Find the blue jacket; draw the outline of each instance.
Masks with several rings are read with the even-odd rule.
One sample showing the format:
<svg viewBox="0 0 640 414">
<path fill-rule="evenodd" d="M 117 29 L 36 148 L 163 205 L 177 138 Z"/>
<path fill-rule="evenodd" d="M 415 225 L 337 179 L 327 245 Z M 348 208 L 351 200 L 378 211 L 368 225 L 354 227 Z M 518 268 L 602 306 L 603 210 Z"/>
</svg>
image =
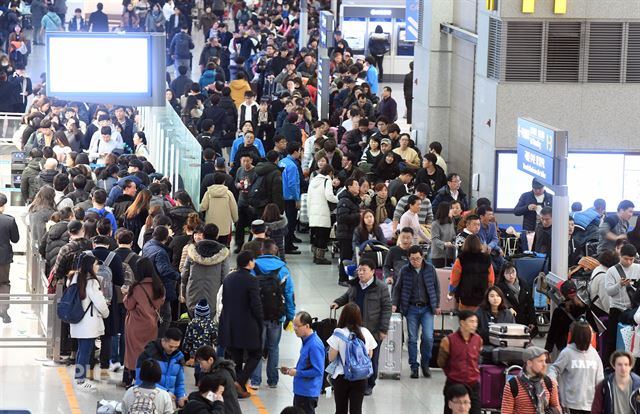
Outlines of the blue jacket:
<svg viewBox="0 0 640 414">
<path fill-rule="evenodd" d="M 131 180 L 135 182 L 138 191 L 145 188 L 145 187 L 140 178 L 132 174 L 124 177 L 119 180 L 111 189 L 107 198 L 106 203 L 107 206 L 112 206 L 115 201 L 122 195 L 123 191 L 122 185 L 123 185 L 125 180 Z"/>
<path fill-rule="evenodd" d="M 206 70 L 201 76 L 199 80 L 199 84 L 202 91 L 203 89 L 209 85 L 215 83 L 216 79 L 216 74 L 217 74 L 216 70 Z"/>
<path fill-rule="evenodd" d="M 366 79 L 367 83 L 369 83 L 371 87 L 371 93 L 375 95 L 377 95 L 379 90 L 378 85 L 378 70 L 374 67 L 376 66 L 371 65 L 367 71 L 366 75 Z"/>
<path fill-rule="evenodd" d="M 169 249 L 160 242 L 156 240 L 152 239 L 145 244 L 142 250 L 142 256 L 147 257 L 152 261 L 160 279 L 163 281 L 166 292 L 166 301 L 174 300 L 177 298 L 176 289 L 176 281 L 180 280 L 180 273 L 178 272 L 172 267 L 169 253 Z"/>
<path fill-rule="evenodd" d="M 293 387 L 294 395 L 309 397 L 319 397 L 322 387 L 324 373 L 325 353 L 325 349 L 323 343 L 315 331 L 309 336 L 302 339 L 302 346 L 299 358 L 295 368 L 296 370 L 296 375 L 293 379 Z"/>
<path fill-rule="evenodd" d="M 232 146 L 230 156 L 230 160 L 233 162 L 235 159 L 236 154 L 241 145 L 243 145 L 243 141 L 244 139 L 242 135 L 234 140 Z M 256 138 L 253 145 L 257 148 L 259 153 L 261 157 L 265 157 L 265 150 L 262 141 L 258 138 Z"/>
<path fill-rule="evenodd" d="M 528 191 L 520 196 L 519 200 L 514 209 L 514 215 L 519 216 L 523 216 L 523 230 L 528 231 L 535 231 L 537 220 L 537 212 L 528 210 L 528 206 L 531 204 L 538 204 L 533 191 Z M 551 207 L 553 196 L 545 191 L 543 200 L 540 206 L 543 207 Z"/>
<path fill-rule="evenodd" d="M 112 230 L 112 236 L 114 236 L 117 229 L 118 228 L 117 223 L 115 217 L 111 211 L 103 207 L 103 208 L 99 209 L 92 207 L 87 210 L 87 212 L 93 212 L 97 213 L 100 218 L 107 218 L 111 222 Z"/>
<path fill-rule="evenodd" d="M 413 289 L 413 275 L 415 271 L 411 264 L 406 264 L 400 271 L 400 275 L 394 288 L 394 302 L 396 302 L 401 314 L 407 315 L 410 300 Z M 435 316 L 436 309 L 440 307 L 439 298 L 440 300 L 440 288 L 435 269 L 430 263 L 423 262 L 422 268 L 420 272 L 426 288 L 426 293 L 429 299 L 429 307 Z"/>
<path fill-rule="evenodd" d="M 599 226 L 601 216 L 595 209 L 593 206 L 583 211 L 574 213 L 572 216 L 574 220 L 575 224 L 585 230 L 590 224 L 594 223 Z"/>
<path fill-rule="evenodd" d="M 162 376 L 161 381 L 157 383 L 158 386 L 175 395 L 177 400 L 187 395 L 186 394 L 184 379 L 184 356 L 182 352 L 178 350 L 171 355 L 167 355 L 161 345 L 161 338 L 148 343 L 143 351 L 137 359 L 136 368 L 136 384 L 138 385 L 142 383 L 139 376 L 140 372 L 140 366 L 142 362 L 148 359 L 153 359 L 158 362 L 162 371 Z"/>
<path fill-rule="evenodd" d="M 300 201 L 300 179 L 298 167 L 296 162 L 291 155 L 289 155 L 281 160 L 278 165 L 282 168 L 283 196 L 284 200 L 289 200 Z"/>
<path fill-rule="evenodd" d="M 285 315 L 281 319 L 281 323 L 284 319 L 293 321 L 295 314 L 294 283 L 289 270 L 287 267 L 285 262 L 277 256 L 269 255 L 261 255 L 255 260 L 256 266 L 255 272 L 261 274 L 267 274 L 277 269 L 280 269 L 278 276 L 280 280 L 285 280 L 284 290 L 285 308 Z"/>
<path fill-rule="evenodd" d="M 501 250 L 499 244 L 499 240 L 497 234 L 496 227 L 496 223 L 489 223 L 486 228 L 481 223 L 480 229 L 478 235 L 482 243 L 487 245 L 491 250 Z"/>
</svg>

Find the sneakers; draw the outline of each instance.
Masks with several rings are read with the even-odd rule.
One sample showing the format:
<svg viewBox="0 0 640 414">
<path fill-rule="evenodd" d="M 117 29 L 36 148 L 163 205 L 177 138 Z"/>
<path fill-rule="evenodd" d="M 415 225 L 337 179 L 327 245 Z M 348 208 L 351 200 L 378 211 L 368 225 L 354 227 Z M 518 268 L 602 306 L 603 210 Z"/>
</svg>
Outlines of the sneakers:
<svg viewBox="0 0 640 414">
<path fill-rule="evenodd" d="M 118 372 L 122 367 L 122 366 L 119 361 L 114 363 L 110 362 L 109 365 L 108 371 L 113 372 Z"/>
<path fill-rule="evenodd" d="M 268 384 L 268 387 L 272 389 L 276 389 L 278 385 L 276 384 Z"/>
<path fill-rule="evenodd" d="M 11 318 L 7 312 L 3 312 L 5 313 L 0 314 L 0 316 L 2 319 L 3 323 L 8 324 L 12 322 Z"/>
<path fill-rule="evenodd" d="M 254 390 L 259 390 L 260 386 L 261 385 L 257 384 L 250 383 L 249 385 L 249 389 L 250 388 Z"/>
<path fill-rule="evenodd" d="M 411 372 L 410 378 L 415 379 L 419 378 L 419 374 L 417 369 L 412 369 Z"/>
<path fill-rule="evenodd" d="M 93 392 L 97 391 L 97 387 L 92 383 L 86 380 L 79 380 L 81 381 L 76 381 L 76 387 L 79 391 L 88 392 Z"/>
</svg>

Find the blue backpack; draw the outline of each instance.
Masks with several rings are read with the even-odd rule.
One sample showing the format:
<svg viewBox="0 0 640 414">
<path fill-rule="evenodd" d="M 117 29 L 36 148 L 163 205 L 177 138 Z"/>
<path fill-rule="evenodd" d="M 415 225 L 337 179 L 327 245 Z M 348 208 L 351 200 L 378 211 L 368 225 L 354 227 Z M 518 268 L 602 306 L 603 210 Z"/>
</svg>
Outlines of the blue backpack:
<svg viewBox="0 0 640 414">
<path fill-rule="evenodd" d="M 84 317 L 87 312 L 93 305 L 92 302 L 85 311 L 83 308 L 77 283 L 75 283 L 67 288 L 57 305 L 57 316 L 64 322 L 70 324 L 75 324 L 80 322 Z"/>
<path fill-rule="evenodd" d="M 344 373 L 344 378 L 349 381 L 357 381 L 366 379 L 373 374 L 373 369 L 371 360 L 369 356 L 364 342 L 360 339 L 352 331 L 348 338 L 339 332 L 334 332 L 335 335 L 346 343 L 345 356 L 342 362 Z"/>
</svg>

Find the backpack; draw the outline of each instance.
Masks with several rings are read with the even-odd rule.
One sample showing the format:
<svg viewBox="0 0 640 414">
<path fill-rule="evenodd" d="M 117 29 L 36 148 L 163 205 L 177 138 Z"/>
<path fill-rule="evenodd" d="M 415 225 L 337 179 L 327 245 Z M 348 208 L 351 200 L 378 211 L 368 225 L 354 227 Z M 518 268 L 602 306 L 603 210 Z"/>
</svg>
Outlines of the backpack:
<svg viewBox="0 0 640 414">
<path fill-rule="evenodd" d="M 260 295 L 263 307 L 264 317 L 264 321 L 272 321 L 279 320 L 285 312 L 284 287 L 286 281 L 286 277 L 280 280 L 278 276 L 280 268 L 278 268 L 266 274 L 258 274 L 257 277 L 260 288 Z"/>
<path fill-rule="evenodd" d="M 130 407 L 128 411 L 131 414 L 153 414 L 156 412 L 156 408 L 155 399 L 158 394 L 158 389 L 154 389 L 151 393 L 142 393 L 138 387 L 134 387 L 133 391 L 134 395 L 134 400 Z"/>
<path fill-rule="evenodd" d="M 99 266 L 98 270 L 96 274 L 100 283 L 102 292 L 107 302 L 111 301 L 113 294 L 113 275 L 111 270 L 109 266 L 116 255 L 116 252 L 110 252 L 104 261 L 104 262 L 98 260 Z M 94 257 L 93 252 L 87 249 L 84 253 Z"/>
<path fill-rule="evenodd" d="M 514 376 L 508 380 L 508 382 L 510 386 L 511 393 L 514 399 L 517 397 L 518 393 L 518 381 L 516 376 Z M 549 392 L 549 394 L 552 394 L 553 390 L 553 383 L 550 377 L 544 375 L 543 380 L 546 388 Z"/>
<path fill-rule="evenodd" d="M 85 309 L 83 308 L 77 283 L 74 283 L 67 288 L 57 305 L 57 316 L 64 322 L 70 324 L 75 324 L 80 322 L 84 317 L 87 312 L 93 305 L 92 303 Z"/>
<path fill-rule="evenodd" d="M 260 209 L 264 207 L 269 203 L 269 199 L 267 190 L 266 185 L 266 175 L 257 175 L 255 180 L 250 186 L 248 190 L 247 199 L 249 205 L 255 209 Z"/>
<path fill-rule="evenodd" d="M 131 286 L 135 281 L 135 274 L 130 264 L 129 263 L 136 254 L 137 253 L 131 252 L 126 257 L 123 261 L 122 265 L 124 277 L 124 285 Z M 116 289 L 117 299 L 118 297 L 118 303 L 123 303 L 124 297 L 120 289 Z"/>
<path fill-rule="evenodd" d="M 190 38 L 186 35 L 177 34 L 175 38 L 174 53 L 179 60 L 183 56 L 187 56 L 191 53 L 189 52 L 190 48 Z"/>
<path fill-rule="evenodd" d="M 344 373 L 344 378 L 348 381 L 357 381 L 369 378 L 373 373 L 372 361 L 369 356 L 364 342 L 352 332 L 348 338 L 339 332 L 334 332 L 335 335 L 346 343 L 344 360 L 342 362 Z"/>
</svg>

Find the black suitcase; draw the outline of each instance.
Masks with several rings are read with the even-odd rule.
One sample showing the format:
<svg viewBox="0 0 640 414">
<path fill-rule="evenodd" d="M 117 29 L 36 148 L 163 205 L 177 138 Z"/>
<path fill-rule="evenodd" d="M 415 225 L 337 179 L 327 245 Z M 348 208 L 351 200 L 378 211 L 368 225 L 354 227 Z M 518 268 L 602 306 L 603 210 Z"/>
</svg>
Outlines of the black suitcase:
<svg viewBox="0 0 640 414">
<path fill-rule="evenodd" d="M 454 332 L 451 330 L 444 330 L 444 315 L 442 315 L 441 329 L 434 329 L 433 338 L 433 342 L 432 353 L 430 361 L 429 366 L 433 368 L 439 368 L 437 362 L 438 355 L 440 347 L 441 340 L 445 337 Z"/>
</svg>

